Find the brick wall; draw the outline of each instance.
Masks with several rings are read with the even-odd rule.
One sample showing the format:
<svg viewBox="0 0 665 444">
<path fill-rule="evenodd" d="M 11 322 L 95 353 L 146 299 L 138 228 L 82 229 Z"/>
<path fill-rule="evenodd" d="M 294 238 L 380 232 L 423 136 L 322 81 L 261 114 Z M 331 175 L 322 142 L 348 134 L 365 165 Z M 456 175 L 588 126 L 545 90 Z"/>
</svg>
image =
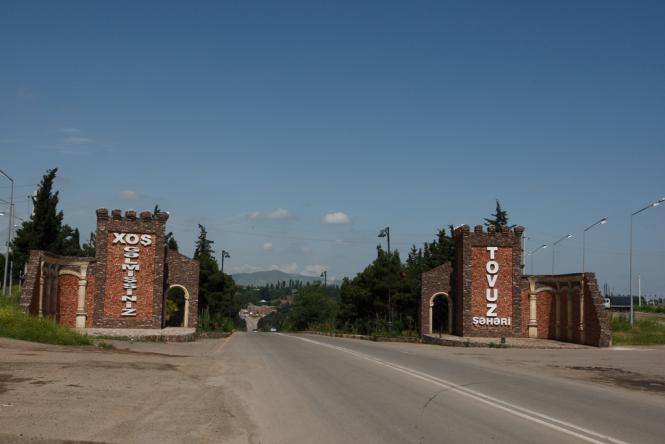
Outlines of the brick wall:
<svg viewBox="0 0 665 444">
<path fill-rule="evenodd" d="M 59 276 L 58 282 L 58 315 L 57 317 L 60 324 L 72 327 L 76 327 L 76 317 L 78 301 L 79 278 L 73 275 L 66 274 Z"/>
<path fill-rule="evenodd" d="M 150 211 L 141 212 L 138 218 L 135 211 L 129 210 L 123 215 L 121 210 L 115 209 L 109 214 L 107 209 L 97 209 L 97 252 L 96 289 L 94 301 L 93 326 L 105 328 L 161 328 L 163 317 L 165 254 L 164 244 L 165 232 L 165 224 L 168 219 L 168 213 L 159 212 L 153 215 Z M 149 249 L 140 247 L 139 260 L 141 270 L 137 274 L 139 288 L 137 288 L 136 316 L 120 316 L 123 277 L 125 273 L 121 268 L 123 260 L 122 249 L 125 245 L 113 244 L 113 233 L 129 233 L 141 235 L 150 235 L 152 243 Z"/>
<path fill-rule="evenodd" d="M 521 266 L 521 244 L 523 228 L 518 226 L 511 230 L 504 226 L 499 232 L 490 227 L 485 231 L 481 225 L 475 226 L 472 233 L 467 225 L 462 225 L 455 230 L 454 234 L 457 253 L 458 280 L 455 291 L 460 294 L 462 302 L 462 325 L 461 333 L 466 336 L 499 337 L 522 336 L 522 298 L 520 290 Z M 498 313 L 510 314 L 511 326 L 473 325 L 473 318 L 487 313 L 485 292 L 488 287 L 486 267 L 489 257 L 488 247 L 498 247 L 499 269 L 496 286 L 499 290 L 499 298 L 497 308 Z"/>
</svg>

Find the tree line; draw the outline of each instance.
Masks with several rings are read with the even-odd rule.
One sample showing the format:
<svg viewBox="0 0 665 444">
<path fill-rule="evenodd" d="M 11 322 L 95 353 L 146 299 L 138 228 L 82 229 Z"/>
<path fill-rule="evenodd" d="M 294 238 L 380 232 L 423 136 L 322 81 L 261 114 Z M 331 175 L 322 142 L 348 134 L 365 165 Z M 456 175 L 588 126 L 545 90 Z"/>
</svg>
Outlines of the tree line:
<svg viewBox="0 0 665 444">
<path fill-rule="evenodd" d="M 398 250 L 387 252 L 381 246 L 377 246 L 376 258 L 363 270 L 354 277 L 342 280 L 338 298 L 330 297 L 320 285 L 314 285 L 300 290 L 294 295 L 292 304 L 280 306 L 277 311 L 259 320 L 259 328 L 266 331 L 273 327 L 282 330 L 334 330 L 367 335 L 388 335 L 388 321 L 392 318 L 394 334 L 416 335 L 419 330 L 420 315 L 421 274 L 454 259 L 455 253 L 452 225 L 438 231 L 433 241 L 424 243 L 421 247 L 412 246 L 403 263 Z M 508 215 L 497 199 L 495 212 L 485 220 L 485 225 L 497 228 L 508 225 Z"/>
</svg>

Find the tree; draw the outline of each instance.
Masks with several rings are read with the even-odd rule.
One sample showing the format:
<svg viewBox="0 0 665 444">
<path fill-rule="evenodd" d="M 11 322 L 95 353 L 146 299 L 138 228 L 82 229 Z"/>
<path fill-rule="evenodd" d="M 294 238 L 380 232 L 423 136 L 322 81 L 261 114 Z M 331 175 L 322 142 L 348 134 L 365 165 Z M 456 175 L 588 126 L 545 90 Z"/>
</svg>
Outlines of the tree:
<svg viewBox="0 0 665 444">
<path fill-rule="evenodd" d="M 214 251 L 212 248 L 213 241 L 207 239 L 207 232 L 204 226 L 198 223 L 198 225 L 200 232 L 197 240 L 195 246 L 194 259 L 198 260 L 202 257 L 213 257 Z"/>
<path fill-rule="evenodd" d="M 174 251 L 178 251 L 178 244 L 174 237 L 173 232 L 170 232 L 166 235 L 165 240 L 166 244 L 169 249 L 170 250 Z"/>
<path fill-rule="evenodd" d="M 53 184 L 58 168 L 47 170 L 40 183 L 36 196 L 32 197 L 34 210 L 28 221 L 23 222 L 21 226 L 16 232 L 16 236 L 12 244 L 14 260 L 14 268 L 17 272 L 23 269 L 28 257 L 30 250 L 43 250 L 58 254 L 67 254 L 78 255 L 82 254 L 79 245 L 78 230 L 62 224 L 64 214 L 57 210 L 59 199 L 59 192 L 53 192 Z"/>
<path fill-rule="evenodd" d="M 503 210 L 498 199 L 497 198 L 495 212 L 492 216 L 492 218 L 485 218 L 485 227 L 493 226 L 497 231 L 501 229 L 502 225 L 513 229 L 514 225 L 509 227 L 508 222 L 508 215 L 507 211 Z"/>
<path fill-rule="evenodd" d="M 83 256 L 90 257 L 95 257 L 96 255 L 96 236 L 95 232 L 91 232 L 89 236 L 89 238 L 88 242 L 82 244 L 82 252 Z"/>
</svg>

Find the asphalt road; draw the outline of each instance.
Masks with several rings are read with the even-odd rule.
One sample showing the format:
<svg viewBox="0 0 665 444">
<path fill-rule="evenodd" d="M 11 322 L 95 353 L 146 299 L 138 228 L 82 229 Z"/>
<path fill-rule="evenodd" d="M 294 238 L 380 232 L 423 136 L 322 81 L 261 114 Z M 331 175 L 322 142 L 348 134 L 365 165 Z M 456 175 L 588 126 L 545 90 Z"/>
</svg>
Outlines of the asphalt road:
<svg viewBox="0 0 665 444">
<path fill-rule="evenodd" d="M 0 338 L 0 443 L 107 442 L 138 443 L 308 443 L 601 442 L 665 442 L 665 348 L 547 350 L 450 348 L 422 344 L 382 343 L 308 335 L 241 332 L 226 339 L 205 339 L 190 343 L 160 343 L 113 341 L 114 348 L 54 346 Z"/>
<path fill-rule="evenodd" d="M 649 384 L 656 388 L 663 380 L 640 379 L 640 373 L 618 368 L 618 377 L 599 378 L 593 369 L 613 369 L 606 364 L 634 359 L 652 373 L 662 371 L 663 350 L 647 355 L 638 350 L 480 350 L 448 348 L 415 344 L 382 343 L 308 335 L 286 335 L 271 333 L 236 334 L 223 351 L 227 363 L 224 376 L 254 421 L 249 441 L 265 443 L 349 443 L 540 442 L 663 442 L 665 438 L 665 397 L 662 392 L 649 390 Z"/>
</svg>

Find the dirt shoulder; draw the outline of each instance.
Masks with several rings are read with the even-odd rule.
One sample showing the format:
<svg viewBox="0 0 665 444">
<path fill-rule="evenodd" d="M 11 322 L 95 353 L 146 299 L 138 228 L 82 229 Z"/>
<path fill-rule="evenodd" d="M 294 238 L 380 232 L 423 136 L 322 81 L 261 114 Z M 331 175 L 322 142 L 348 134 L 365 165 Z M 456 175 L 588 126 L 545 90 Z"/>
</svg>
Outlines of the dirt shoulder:
<svg viewBox="0 0 665 444">
<path fill-rule="evenodd" d="M 221 368 L 224 364 L 221 355 L 227 342 L 234 339 L 211 339 L 188 343 L 150 343 L 112 342 L 117 349 L 106 350 L 94 347 L 67 347 L 46 345 L 0 338 L 0 442 L 14 442 L 19 439 L 29 442 L 46 442 L 50 439 L 93 442 L 248 442 L 247 432 L 252 426 L 248 417 L 243 417 L 242 406 L 225 390 Z"/>
</svg>

